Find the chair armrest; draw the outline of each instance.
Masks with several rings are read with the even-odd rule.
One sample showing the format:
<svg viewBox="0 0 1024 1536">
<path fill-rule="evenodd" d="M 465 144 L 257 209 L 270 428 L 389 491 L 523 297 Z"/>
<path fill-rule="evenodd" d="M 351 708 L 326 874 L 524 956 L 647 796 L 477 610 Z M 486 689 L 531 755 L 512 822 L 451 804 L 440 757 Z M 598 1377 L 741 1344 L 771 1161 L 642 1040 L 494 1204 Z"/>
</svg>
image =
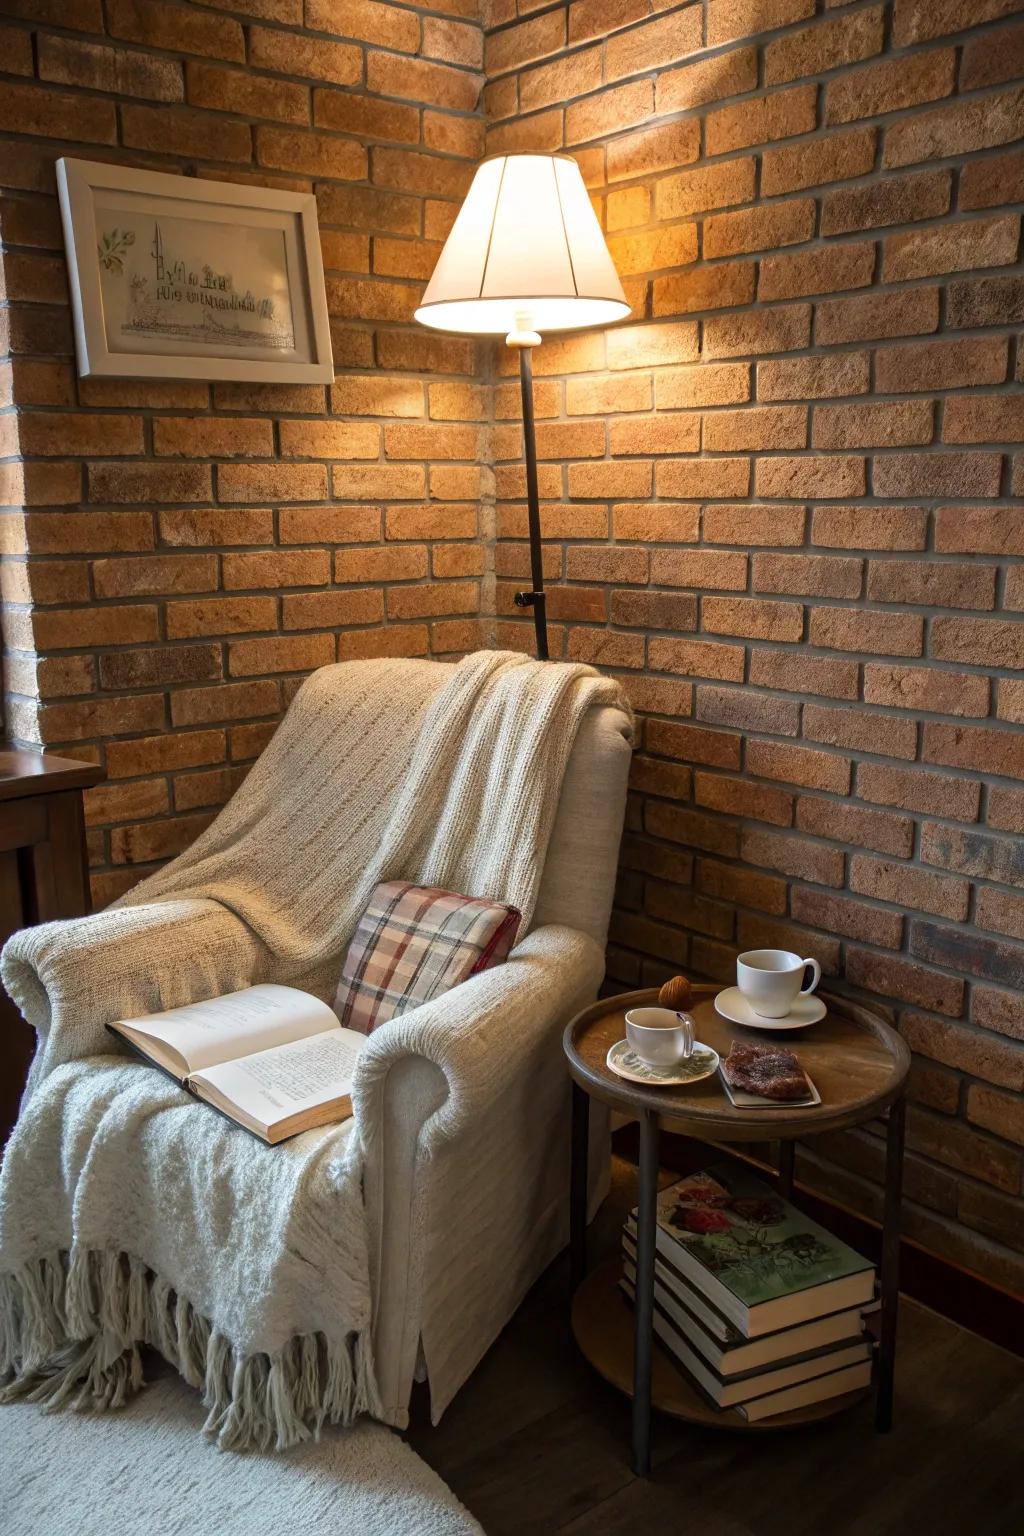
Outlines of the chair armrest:
<svg viewBox="0 0 1024 1536">
<path fill-rule="evenodd" d="M 266 951 L 247 926 L 228 909 L 205 898 L 111 908 L 86 917 L 44 924 L 12 934 L 0 956 L 0 976 L 10 995 L 40 1038 L 29 1079 L 30 1090 L 61 1062 L 109 1051 L 113 1043 L 104 1026 L 118 1019 L 150 1013 L 201 1000 L 250 985 L 266 963 Z"/>
<path fill-rule="evenodd" d="M 595 996 L 604 972 L 604 952 L 590 936 L 560 925 L 548 925 L 535 930 L 513 950 L 505 964 L 472 977 L 449 992 L 390 1021 L 372 1033 L 360 1057 L 353 1089 L 353 1105 L 363 1151 L 371 1156 L 380 1121 L 384 1087 L 388 1073 L 402 1058 L 420 1057 L 437 1067 L 447 1081 L 448 1095 L 424 1127 L 423 1150 L 457 1137 L 461 1129 L 506 1097 L 517 1076 L 532 1063 L 538 1046 L 550 1047 L 554 1030 L 578 1007 Z"/>
<path fill-rule="evenodd" d="M 560 1245 L 568 1170 L 568 1078 L 562 1058 L 560 1030 L 569 1017 L 595 997 L 604 969 L 604 954 L 593 938 L 553 924 L 531 932 L 506 962 L 374 1031 L 362 1053 L 353 1092 L 355 1123 L 351 1149 L 363 1176 L 374 1305 L 375 1366 L 386 1421 L 403 1428 L 420 1349 L 427 1364 L 434 1421 L 514 1309 L 522 1294 Z"/>
</svg>

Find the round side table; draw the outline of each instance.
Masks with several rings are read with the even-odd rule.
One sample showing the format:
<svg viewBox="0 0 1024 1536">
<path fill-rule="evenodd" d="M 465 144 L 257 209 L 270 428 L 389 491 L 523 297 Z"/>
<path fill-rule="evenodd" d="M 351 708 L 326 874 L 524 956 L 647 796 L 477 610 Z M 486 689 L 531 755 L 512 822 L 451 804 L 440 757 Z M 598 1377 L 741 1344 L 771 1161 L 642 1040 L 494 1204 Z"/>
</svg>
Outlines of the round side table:
<svg viewBox="0 0 1024 1536">
<path fill-rule="evenodd" d="M 606 1065 L 607 1050 L 625 1036 L 625 1011 L 658 1002 L 653 988 L 600 1000 L 576 1016 L 565 1029 L 563 1046 L 572 1082 L 572 1165 L 570 1203 L 570 1244 L 574 1334 L 584 1354 L 606 1379 L 632 1394 L 632 1466 L 638 1476 L 649 1474 L 653 1367 L 654 1405 L 677 1417 L 733 1429 L 782 1429 L 837 1413 L 861 1396 L 859 1392 L 749 1425 L 737 1412 L 712 1410 L 665 1352 L 653 1353 L 654 1266 L 659 1133 L 662 1128 L 716 1144 L 779 1140 L 779 1188 L 785 1198 L 792 1192 L 795 1142 L 820 1133 L 863 1124 L 888 1109 L 881 1272 L 881 1328 L 876 1360 L 876 1429 L 891 1428 L 894 1373 L 905 1097 L 911 1055 L 904 1041 L 876 1012 L 842 998 L 821 994 L 828 1011 L 823 1021 L 784 1040 L 792 1043 L 821 1097 L 820 1106 L 741 1109 L 731 1104 L 717 1075 L 687 1087 L 665 1088 L 634 1084 L 618 1077 Z M 640 1120 L 635 1301 L 632 1331 L 625 1307 L 617 1307 L 618 1257 L 586 1276 L 587 1155 L 590 1097 Z M 698 1038 L 726 1057 L 733 1040 L 766 1042 L 770 1036 L 723 1019 L 713 1005 L 718 986 L 694 986 L 691 1011 Z"/>
</svg>

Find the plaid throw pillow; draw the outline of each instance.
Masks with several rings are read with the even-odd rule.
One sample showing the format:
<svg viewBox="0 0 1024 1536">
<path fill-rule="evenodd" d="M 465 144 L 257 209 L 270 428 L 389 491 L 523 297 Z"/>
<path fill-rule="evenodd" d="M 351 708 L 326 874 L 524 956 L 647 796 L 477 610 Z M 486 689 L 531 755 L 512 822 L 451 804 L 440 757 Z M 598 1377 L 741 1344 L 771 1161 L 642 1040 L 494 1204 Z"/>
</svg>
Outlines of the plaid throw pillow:
<svg viewBox="0 0 1024 1536">
<path fill-rule="evenodd" d="M 368 1034 L 391 1018 L 449 990 L 473 974 L 499 964 L 507 958 L 521 917 L 516 908 L 435 888 L 418 887 L 406 882 L 392 881 L 377 885 L 357 926 L 345 960 L 334 1006 L 342 1025 Z"/>
</svg>

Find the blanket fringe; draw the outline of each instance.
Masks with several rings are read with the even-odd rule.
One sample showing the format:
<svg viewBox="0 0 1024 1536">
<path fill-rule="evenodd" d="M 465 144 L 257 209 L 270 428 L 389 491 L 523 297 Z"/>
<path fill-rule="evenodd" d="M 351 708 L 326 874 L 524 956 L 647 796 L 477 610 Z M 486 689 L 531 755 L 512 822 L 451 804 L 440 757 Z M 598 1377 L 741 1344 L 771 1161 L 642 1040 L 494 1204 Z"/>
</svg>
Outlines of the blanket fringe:
<svg viewBox="0 0 1024 1536">
<path fill-rule="evenodd" d="M 339 1342 L 318 1334 L 295 1335 L 278 1353 L 238 1356 L 228 1338 L 136 1257 L 110 1251 L 78 1250 L 47 1255 L 0 1277 L 0 1402 L 27 1399 L 52 1412 L 62 1408 L 98 1411 L 122 1407 L 143 1385 L 140 1345 L 152 1346 L 193 1386 L 200 1389 L 208 1415 L 203 1429 L 223 1450 L 283 1450 L 319 1435 L 324 1423 L 348 1425 L 360 1414 L 381 1414 L 367 1333 L 355 1331 Z"/>
</svg>

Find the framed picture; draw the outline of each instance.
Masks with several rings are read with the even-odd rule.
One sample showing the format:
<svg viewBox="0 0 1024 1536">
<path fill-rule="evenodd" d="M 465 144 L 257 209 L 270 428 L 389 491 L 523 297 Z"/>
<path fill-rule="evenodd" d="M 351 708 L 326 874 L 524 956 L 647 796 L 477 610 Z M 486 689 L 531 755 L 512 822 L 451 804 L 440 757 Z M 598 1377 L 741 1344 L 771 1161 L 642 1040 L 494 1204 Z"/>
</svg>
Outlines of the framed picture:
<svg viewBox="0 0 1024 1536">
<path fill-rule="evenodd" d="M 57 161 L 59 192 L 70 279 L 80 375 L 263 381 L 282 383 L 332 382 L 334 375 L 327 305 L 314 196 L 260 187 L 213 182 L 65 158 Z"/>
</svg>

